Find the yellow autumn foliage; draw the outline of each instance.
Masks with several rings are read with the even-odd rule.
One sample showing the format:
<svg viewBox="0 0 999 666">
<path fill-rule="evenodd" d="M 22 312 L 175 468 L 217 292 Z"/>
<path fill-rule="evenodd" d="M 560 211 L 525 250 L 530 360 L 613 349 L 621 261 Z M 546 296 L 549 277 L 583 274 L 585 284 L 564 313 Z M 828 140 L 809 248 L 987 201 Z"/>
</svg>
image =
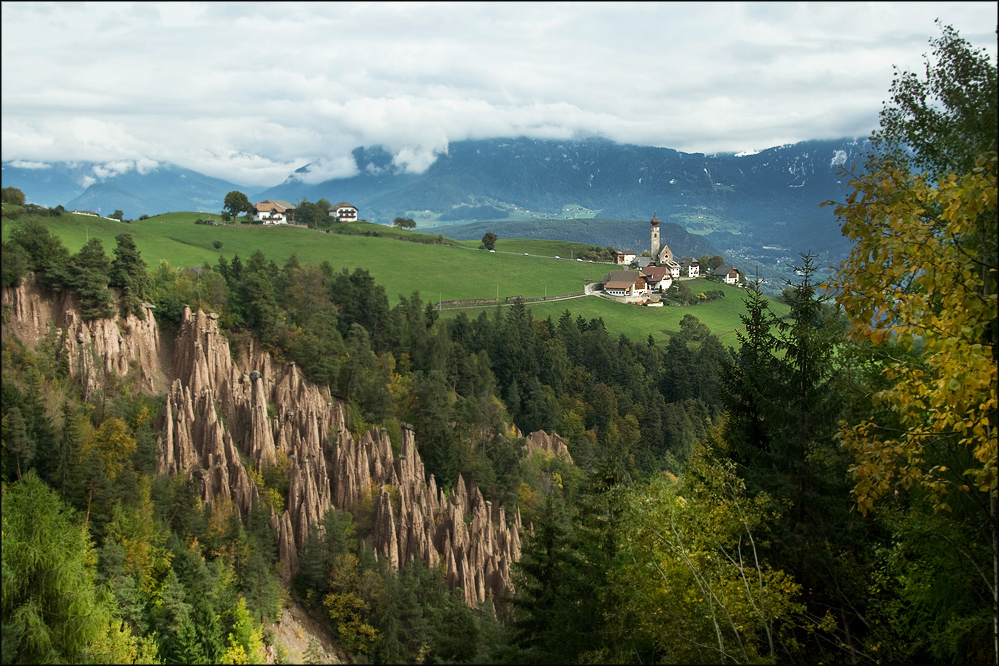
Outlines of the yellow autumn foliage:
<svg viewBox="0 0 999 666">
<path fill-rule="evenodd" d="M 890 386 L 872 396 L 875 405 L 888 409 L 902 425 L 891 428 L 870 418 L 853 425 L 841 424 L 838 438 L 855 456 L 855 500 L 864 514 L 873 508 L 875 500 L 894 489 L 920 484 L 932 492 L 937 509 L 947 509 L 946 495 L 949 490 L 975 488 L 983 492 L 997 491 L 996 445 L 997 367 L 987 327 L 997 319 L 995 244 L 997 189 L 996 156 L 979 158 L 976 169 L 963 176 L 951 174 L 934 185 L 921 175 L 912 175 L 885 163 L 881 169 L 850 181 L 854 191 L 836 211 L 855 246 L 829 286 L 852 320 L 852 337 L 873 345 L 902 344 L 914 354 L 905 358 L 890 358 L 882 371 Z M 961 470 L 941 464 L 941 460 L 960 460 L 962 451 L 972 453 Z"/>
</svg>

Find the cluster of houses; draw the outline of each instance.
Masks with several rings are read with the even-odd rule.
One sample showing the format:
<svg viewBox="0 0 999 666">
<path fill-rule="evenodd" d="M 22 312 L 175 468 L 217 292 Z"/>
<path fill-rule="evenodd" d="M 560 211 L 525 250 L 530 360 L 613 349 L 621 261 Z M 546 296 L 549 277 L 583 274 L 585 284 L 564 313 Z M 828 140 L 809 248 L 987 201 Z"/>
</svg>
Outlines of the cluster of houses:
<svg viewBox="0 0 999 666">
<path fill-rule="evenodd" d="M 294 223 L 295 206 L 287 201 L 279 200 L 265 200 L 253 206 L 252 217 L 253 221 L 260 222 L 265 225 L 290 224 Z M 341 202 L 329 207 L 328 215 L 341 223 L 356 222 L 358 211 L 356 207 L 346 202 Z"/>
<path fill-rule="evenodd" d="M 605 277 L 602 284 L 604 293 L 631 302 L 645 301 L 652 292 L 661 292 L 670 288 L 674 280 L 696 278 L 702 275 L 699 261 L 691 257 L 683 257 L 677 260 L 668 245 L 660 242 L 659 218 L 654 214 L 651 224 L 649 257 L 636 257 L 636 253 L 613 251 L 612 256 L 614 263 L 623 266 L 629 266 L 638 270 L 611 270 Z M 741 275 L 738 269 L 729 265 L 723 265 L 712 269 L 705 267 L 705 276 L 719 277 L 727 284 L 739 284 Z"/>
</svg>

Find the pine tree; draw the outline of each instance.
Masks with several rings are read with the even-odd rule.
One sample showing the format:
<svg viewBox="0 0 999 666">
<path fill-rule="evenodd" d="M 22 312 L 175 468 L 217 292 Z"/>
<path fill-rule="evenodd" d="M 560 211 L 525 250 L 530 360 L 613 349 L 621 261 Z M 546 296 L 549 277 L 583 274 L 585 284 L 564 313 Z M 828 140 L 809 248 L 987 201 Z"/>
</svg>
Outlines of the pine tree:
<svg viewBox="0 0 999 666">
<path fill-rule="evenodd" d="M 112 297 L 108 287 L 110 279 L 110 261 L 105 253 L 101 240 L 93 237 L 83 246 L 79 252 L 70 258 L 68 268 L 68 286 L 76 292 L 80 298 L 81 316 L 86 320 L 111 317 L 114 313 Z"/>
<path fill-rule="evenodd" d="M 35 451 L 35 443 L 28 433 L 19 408 L 13 406 L 3 418 L 3 441 L 14 455 L 18 479 L 22 478 L 23 470 L 27 470 L 29 464 L 34 457 Z"/>
<path fill-rule="evenodd" d="M 88 648 L 106 634 L 110 613 L 96 593 L 91 541 L 79 517 L 31 470 L 19 482 L 3 486 L 2 611 L 2 654 L 4 663 L 81 663 Z"/>
<path fill-rule="evenodd" d="M 123 315 L 133 314 L 141 320 L 145 319 L 145 312 L 141 305 L 142 299 L 148 295 L 149 285 L 147 264 L 142 260 L 140 253 L 133 240 L 131 234 L 123 233 L 116 236 L 117 245 L 114 251 L 115 257 L 111 264 L 109 275 L 109 285 L 121 289 L 120 307 Z"/>
<path fill-rule="evenodd" d="M 577 663 L 581 638 L 591 620 L 587 607 L 589 603 L 578 594 L 582 587 L 579 580 L 583 562 L 572 541 L 572 526 L 569 513 L 558 489 L 554 487 L 546 496 L 541 516 L 533 535 L 527 538 L 521 559 L 515 566 L 515 595 L 512 599 L 514 618 L 512 625 L 513 641 L 519 649 L 518 661 L 522 663 Z"/>
</svg>

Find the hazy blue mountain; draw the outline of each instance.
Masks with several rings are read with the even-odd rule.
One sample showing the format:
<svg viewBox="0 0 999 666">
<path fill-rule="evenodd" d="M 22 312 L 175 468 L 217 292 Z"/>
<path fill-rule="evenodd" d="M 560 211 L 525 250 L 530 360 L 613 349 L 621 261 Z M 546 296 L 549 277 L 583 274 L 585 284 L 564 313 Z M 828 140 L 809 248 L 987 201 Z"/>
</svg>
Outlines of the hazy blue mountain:
<svg viewBox="0 0 999 666">
<path fill-rule="evenodd" d="M 61 162 L 45 164 L 41 169 L 37 163 L 27 166 L 18 162 L 5 162 L 2 166 L 3 187 L 12 186 L 22 190 L 29 202 L 51 207 L 62 205 L 67 209 L 84 209 L 108 215 L 119 209 L 129 218 L 174 211 L 192 211 L 220 213 L 225 194 L 233 190 L 248 191 L 244 187 L 171 164 L 148 166 L 127 162 L 107 164 L 88 162 Z"/>
<path fill-rule="evenodd" d="M 393 154 L 378 146 L 357 148 L 352 153 L 359 175 L 311 183 L 310 172 L 320 164 L 303 166 L 277 186 L 259 191 L 168 164 L 138 169 L 136 164 L 55 163 L 43 166 L 12 162 L 3 163 L 3 185 L 21 188 L 30 202 L 109 213 L 120 208 L 127 217 L 181 210 L 220 212 L 225 193 L 236 188 L 256 202 L 264 199 L 348 201 L 359 208 L 361 219 L 388 224 L 397 216 L 413 217 L 422 231 L 444 223 L 561 220 L 567 225 L 563 230 L 554 222 L 544 228 L 547 237 L 580 240 L 578 218 L 599 218 L 611 221 L 587 225 L 595 244 L 645 249 L 645 232 L 617 238 L 617 220 L 648 221 L 655 212 L 663 223 L 677 223 L 691 233 L 702 235 L 727 256 L 775 264 L 811 248 L 831 259 L 846 257 L 847 247 L 831 208 L 819 208 L 821 202 L 845 197 L 839 169 L 857 162 L 866 144 L 863 140 L 808 141 L 749 154 L 685 154 L 672 149 L 619 144 L 603 139 L 562 141 L 520 138 L 456 141 L 421 174 L 407 173 L 393 162 Z"/>
<path fill-rule="evenodd" d="M 521 138 L 457 141 L 422 174 L 405 173 L 392 163 L 390 154 L 378 147 L 354 150 L 359 175 L 310 184 L 303 181 L 308 165 L 282 183 L 259 194 L 259 198 L 347 200 L 359 208 L 361 218 L 386 224 L 396 217 L 431 211 L 439 221 L 516 220 L 572 217 L 566 206 L 580 206 L 596 217 L 620 220 L 649 220 L 655 212 L 663 222 L 676 222 L 695 233 L 706 234 L 718 247 L 735 251 L 781 246 L 795 252 L 811 249 L 841 256 L 847 248 L 831 209 L 818 207 L 821 202 L 844 197 L 838 169 L 856 163 L 866 143 L 862 140 L 810 141 L 778 147 L 748 155 L 722 154 L 687 154 L 670 149 L 619 144 L 606 140 L 558 141 Z"/>
<path fill-rule="evenodd" d="M 15 161 L 2 162 L 2 183 L 4 187 L 16 187 L 24 193 L 27 202 L 49 207 L 65 204 L 82 193 L 88 185 L 86 178 L 93 178 L 93 167 L 98 165 L 91 162 L 81 163 L 68 162 L 46 163 Z"/>
</svg>

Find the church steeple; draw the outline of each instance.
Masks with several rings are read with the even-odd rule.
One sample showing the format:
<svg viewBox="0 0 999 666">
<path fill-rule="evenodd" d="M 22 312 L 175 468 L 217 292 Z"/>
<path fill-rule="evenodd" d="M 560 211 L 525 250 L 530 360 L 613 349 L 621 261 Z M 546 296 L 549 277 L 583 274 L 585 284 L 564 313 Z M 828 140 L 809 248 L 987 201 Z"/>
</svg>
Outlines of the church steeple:
<svg viewBox="0 0 999 666">
<path fill-rule="evenodd" d="M 650 242 L 650 254 L 653 262 L 658 262 L 658 257 L 660 246 L 660 231 L 659 226 L 660 222 L 655 212 L 651 221 Z"/>
</svg>

